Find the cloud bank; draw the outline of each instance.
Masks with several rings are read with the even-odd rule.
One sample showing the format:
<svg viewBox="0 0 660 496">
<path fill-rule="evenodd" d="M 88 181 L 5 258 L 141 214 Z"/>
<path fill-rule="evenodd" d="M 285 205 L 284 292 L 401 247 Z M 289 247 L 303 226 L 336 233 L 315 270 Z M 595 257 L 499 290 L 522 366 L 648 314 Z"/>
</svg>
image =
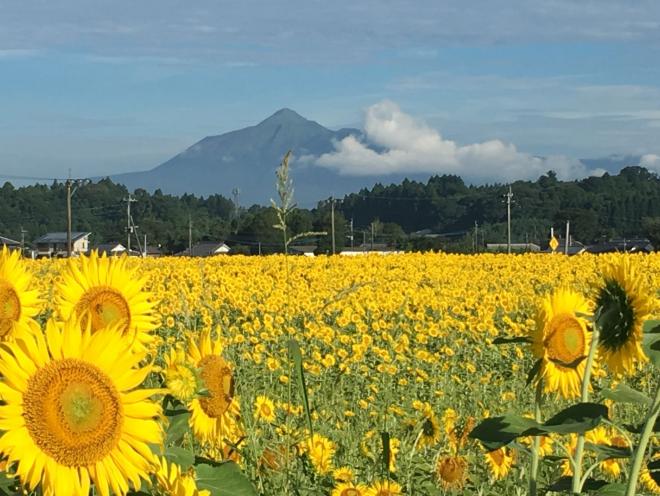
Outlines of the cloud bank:
<svg viewBox="0 0 660 496">
<path fill-rule="evenodd" d="M 371 175 L 424 173 L 439 174 L 457 174 L 472 182 L 509 181 L 520 179 L 535 179 L 549 170 L 554 170 L 562 180 L 602 174 L 601 170 L 590 170 L 581 162 L 564 156 L 538 157 L 519 151 L 515 145 L 498 140 L 462 145 L 445 138 L 436 130 L 401 110 L 396 103 L 386 100 L 367 108 L 364 128 L 367 140 L 363 142 L 351 135 L 335 144 L 335 151 L 321 155 L 316 160 L 317 165 L 335 170 L 344 175 L 366 176 Z"/>
<path fill-rule="evenodd" d="M 651 171 L 660 174 L 660 156 L 655 154 L 646 154 L 641 157 L 639 165 L 646 168 Z"/>
</svg>

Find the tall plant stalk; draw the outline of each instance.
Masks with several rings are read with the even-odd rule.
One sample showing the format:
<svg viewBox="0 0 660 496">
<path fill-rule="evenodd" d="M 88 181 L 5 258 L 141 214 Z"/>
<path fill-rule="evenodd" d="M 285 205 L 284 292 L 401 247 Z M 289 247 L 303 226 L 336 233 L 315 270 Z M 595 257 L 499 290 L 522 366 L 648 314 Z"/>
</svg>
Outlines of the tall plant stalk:
<svg viewBox="0 0 660 496">
<path fill-rule="evenodd" d="M 633 456 L 633 460 L 629 475 L 625 496 L 635 496 L 639 475 L 646 453 L 649 441 L 653 433 L 654 426 L 660 412 L 660 384 L 656 388 L 656 394 L 647 416 L 641 435 L 640 439 Z"/>
<path fill-rule="evenodd" d="M 581 394 L 581 402 L 584 403 L 588 401 L 589 397 L 589 390 L 593 364 L 598 347 L 599 335 L 599 328 L 594 320 L 592 335 L 592 339 L 588 355 L 586 359 L 585 370 L 582 383 Z M 582 464 L 584 455 L 585 437 L 584 432 L 578 436 L 574 459 L 574 471 L 571 485 L 573 494 L 580 494 L 582 486 Z"/>
<path fill-rule="evenodd" d="M 538 472 L 540 453 L 540 436 L 534 436 L 532 445 L 531 462 L 529 484 L 529 496 L 537 496 L 538 479 Z M 534 410 L 534 420 L 538 423 L 542 423 L 542 411 L 541 413 L 542 403 L 543 381 L 541 378 L 537 384 L 535 395 Z"/>
</svg>

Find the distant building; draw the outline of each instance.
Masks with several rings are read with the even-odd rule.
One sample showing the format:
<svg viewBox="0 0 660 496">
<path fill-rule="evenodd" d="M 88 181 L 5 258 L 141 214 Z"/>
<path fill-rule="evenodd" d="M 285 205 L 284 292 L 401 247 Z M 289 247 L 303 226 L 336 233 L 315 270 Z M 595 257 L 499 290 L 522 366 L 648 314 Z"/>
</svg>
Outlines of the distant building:
<svg viewBox="0 0 660 496">
<path fill-rule="evenodd" d="M 541 250 L 540 246 L 536 244 L 532 243 L 511 243 L 511 252 L 519 253 L 528 252 L 540 252 Z M 508 252 L 508 243 L 486 243 L 486 250 L 489 252 L 504 253 Z"/>
<path fill-rule="evenodd" d="M 615 239 L 591 245 L 587 247 L 587 252 L 596 254 L 601 253 L 627 252 L 630 253 L 648 253 L 653 252 L 655 248 L 647 238 L 636 238 L 626 239 Z"/>
<path fill-rule="evenodd" d="M 145 252 L 147 257 L 161 257 L 163 254 L 160 245 L 159 246 L 147 245 Z"/>
<path fill-rule="evenodd" d="M 403 251 L 398 250 L 395 248 L 384 243 L 365 243 L 352 248 L 347 248 L 341 251 L 339 255 L 346 256 L 354 256 L 370 254 L 377 254 L 386 255 L 403 253 Z"/>
<path fill-rule="evenodd" d="M 230 251 L 230 247 L 223 242 L 212 242 L 207 241 L 203 242 L 199 242 L 192 246 L 192 254 L 189 249 L 187 249 L 176 254 L 178 256 L 206 257 L 226 254 Z"/>
<path fill-rule="evenodd" d="M 6 247 L 11 250 L 18 249 L 20 250 L 21 246 L 20 242 L 12 239 L 1 236 L 0 237 L 0 246 L 2 246 Z"/>
<path fill-rule="evenodd" d="M 50 258 L 57 257 L 67 257 L 67 232 L 52 232 L 44 235 L 34 241 L 37 257 L 46 257 Z M 72 255 L 75 256 L 89 252 L 89 240 L 90 232 L 72 232 L 71 242 L 72 246 Z"/>
<path fill-rule="evenodd" d="M 311 257 L 315 256 L 315 252 L 318 248 L 318 245 L 289 245 L 289 253 L 291 254 L 307 256 Z"/>
<path fill-rule="evenodd" d="M 121 255 L 127 252 L 126 247 L 122 244 L 118 242 L 114 242 L 110 243 L 106 243 L 98 245 L 95 249 L 98 251 L 99 255 L 114 256 Z"/>
</svg>

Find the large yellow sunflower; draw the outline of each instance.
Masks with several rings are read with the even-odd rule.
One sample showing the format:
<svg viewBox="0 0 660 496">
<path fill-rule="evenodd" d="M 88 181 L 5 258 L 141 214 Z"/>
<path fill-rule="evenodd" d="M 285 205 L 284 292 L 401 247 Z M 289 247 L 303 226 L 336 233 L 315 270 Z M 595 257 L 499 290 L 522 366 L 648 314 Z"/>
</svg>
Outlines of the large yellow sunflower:
<svg viewBox="0 0 660 496">
<path fill-rule="evenodd" d="M 496 480 L 504 478 L 509 472 L 515 460 L 515 452 L 508 447 L 504 446 L 504 447 L 492 451 L 488 451 L 485 455 L 485 458 L 490 470 L 492 477 Z"/>
<path fill-rule="evenodd" d="M 590 312 L 587 300 L 579 294 L 563 288 L 544 298 L 536 316 L 536 326 L 532 332 L 532 351 L 534 356 L 542 361 L 537 380 L 543 380 L 545 392 L 557 392 L 565 398 L 573 398 L 579 396 L 583 377 L 586 367 L 585 360 L 591 341 L 591 335 L 587 330 L 587 321 L 584 316 Z"/>
<path fill-rule="evenodd" d="M 62 319 L 67 321 L 73 313 L 80 317 L 83 326 L 89 322 L 93 332 L 115 323 L 121 322 L 120 331 L 144 344 L 152 340 L 150 333 L 158 324 L 154 313 L 154 302 L 150 300 L 151 294 L 143 290 L 146 281 L 127 267 L 128 257 L 113 257 L 99 256 L 95 250 L 91 255 L 69 260 L 68 268 L 57 288 L 57 309 Z"/>
<path fill-rule="evenodd" d="M 630 257 L 624 256 L 618 264 L 611 264 L 605 270 L 603 276 L 603 283 L 597 290 L 595 298 L 596 306 L 596 321 L 600 331 L 599 348 L 599 354 L 610 370 L 617 374 L 633 374 L 639 363 L 647 360 L 641 345 L 642 339 L 642 326 L 653 310 L 653 291 L 646 286 L 631 261 Z"/>
<path fill-rule="evenodd" d="M 0 452 L 26 487 L 33 491 L 40 483 L 44 494 L 56 496 L 88 496 L 92 482 L 98 494 L 105 496 L 111 491 L 122 496 L 129 491 L 129 486 L 139 490 L 142 478 L 147 481 L 156 461 L 149 446 L 161 444 L 162 432 L 159 423 L 153 418 L 161 414 L 160 406 L 149 398 L 160 390 L 138 389 L 151 370 L 150 366 L 137 368 L 144 355 L 129 352 L 130 342 L 111 327 L 92 334 L 89 327 L 83 331 L 77 318 L 62 325 L 51 320 L 47 323 L 45 335 L 40 333 L 30 334 L 0 349 L 0 369 L 3 379 L 0 383 L 0 396 L 4 403 L 0 408 Z"/>
<path fill-rule="evenodd" d="M 32 277 L 26 269 L 24 262 L 20 258 L 19 251 L 10 252 L 4 245 L 0 254 L 0 340 L 4 341 L 12 338 L 25 330 L 37 327 L 34 317 L 39 313 L 40 301 L 38 297 L 38 291 L 32 288 Z"/>
<path fill-rule="evenodd" d="M 192 399 L 187 405 L 191 413 L 190 424 L 194 434 L 201 442 L 216 445 L 236 431 L 236 425 L 239 414 L 238 402 L 234 400 L 234 382 L 231 367 L 222 357 L 223 348 L 220 340 L 212 340 L 210 331 L 203 331 L 200 335 L 198 341 L 190 339 L 188 345 L 187 359 L 188 363 L 197 369 L 206 389 L 206 395 Z M 233 442 L 237 439 L 228 439 Z"/>
</svg>

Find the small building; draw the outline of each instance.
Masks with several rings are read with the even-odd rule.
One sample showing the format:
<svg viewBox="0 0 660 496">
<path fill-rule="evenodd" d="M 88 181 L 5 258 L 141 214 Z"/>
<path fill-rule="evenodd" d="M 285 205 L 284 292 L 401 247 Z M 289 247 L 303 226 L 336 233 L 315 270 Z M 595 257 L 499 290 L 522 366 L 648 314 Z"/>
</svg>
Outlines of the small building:
<svg viewBox="0 0 660 496">
<path fill-rule="evenodd" d="M 177 256 L 206 257 L 226 254 L 230 251 L 230 247 L 223 242 L 217 242 L 205 241 L 197 243 L 192 246 L 192 254 L 188 248 L 181 252 L 177 253 Z"/>
<path fill-rule="evenodd" d="M 127 251 L 126 247 L 122 244 L 118 242 L 114 242 L 110 243 L 106 243 L 100 244 L 95 248 L 98 252 L 99 255 L 114 256 L 122 255 Z"/>
<path fill-rule="evenodd" d="M 540 252 L 541 249 L 539 245 L 532 243 L 511 243 L 511 252 L 514 253 Z M 490 252 L 503 253 L 508 253 L 508 243 L 486 243 L 486 251 Z"/>
<path fill-rule="evenodd" d="M 57 257 L 66 257 L 68 253 L 67 248 L 67 232 L 52 232 L 44 235 L 34 241 L 37 257 L 46 257 L 50 258 Z M 89 240 L 90 232 L 71 232 L 72 255 L 75 256 L 89 252 Z"/>
<path fill-rule="evenodd" d="M 290 245 L 288 249 L 290 254 L 307 256 L 310 257 L 315 257 L 315 252 L 319 247 L 316 245 Z"/>
<path fill-rule="evenodd" d="M 371 254 L 389 255 L 390 254 L 399 254 L 403 252 L 385 243 L 364 243 L 360 245 L 352 248 L 347 248 L 341 251 L 339 255 L 346 256 L 353 256 Z"/>
<path fill-rule="evenodd" d="M 159 257 L 163 256 L 162 250 L 160 245 L 156 246 L 152 245 L 147 245 L 145 252 L 146 257 Z"/>
<path fill-rule="evenodd" d="M 8 238 L 1 236 L 0 237 L 0 244 L 2 247 L 6 247 L 10 250 L 21 249 L 21 243 L 18 241 Z"/>
</svg>

